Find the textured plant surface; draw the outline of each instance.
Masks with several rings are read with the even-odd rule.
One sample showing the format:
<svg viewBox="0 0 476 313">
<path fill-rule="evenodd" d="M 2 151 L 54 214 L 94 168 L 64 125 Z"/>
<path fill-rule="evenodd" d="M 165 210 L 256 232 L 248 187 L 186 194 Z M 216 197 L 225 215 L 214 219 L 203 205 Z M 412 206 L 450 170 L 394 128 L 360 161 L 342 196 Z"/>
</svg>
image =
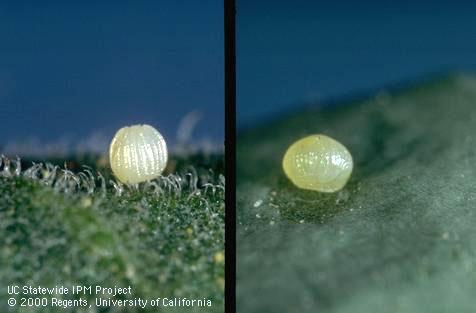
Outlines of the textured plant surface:
<svg viewBox="0 0 476 313">
<path fill-rule="evenodd" d="M 169 164 L 173 173 L 149 182 L 130 187 L 119 184 L 105 168 L 97 167 L 92 157 L 80 160 L 91 166 L 83 167 L 76 162 L 67 163 L 66 168 L 47 163 L 34 163 L 1 157 L 0 181 L 0 312 L 202 312 L 223 312 L 224 268 L 224 193 L 223 156 L 196 156 L 172 159 Z M 212 307 L 178 308 L 174 309 L 150 308 L 143 310 L 136 308 L 65 308 L 59 307 L 33 308 L 7 307 L 6 285 L 52 286 L 90 285 L 132 287 L 132 295 L 115 297 L 121 299 L 150 299 L 163 298 L 212 299 Z M 63 299 L 73 299 L 81 297 L 68 295 Z M 95 296 L 85 296 L 93 303 Z"/>
<path fill-rule="evenodd" d="M 389 94 L 382 93 L 371 99 L 344 104 L 335 109 L 309 109 L 239 135 L 237 152 L 238 168 L 237 300 L 239 312 L 353 312 L 476 312 L 476 80 L 473 76 L 455 75 Z M 281 168 L 281 159 L 288 146 L 296 139 L 312 133 L 327 134 L 343 143 L 351 151 L 355 163 L 352 177 L 344 189 L 337 193 L 327 194 L 297 189 L 285 177 Z"/>
</svg>

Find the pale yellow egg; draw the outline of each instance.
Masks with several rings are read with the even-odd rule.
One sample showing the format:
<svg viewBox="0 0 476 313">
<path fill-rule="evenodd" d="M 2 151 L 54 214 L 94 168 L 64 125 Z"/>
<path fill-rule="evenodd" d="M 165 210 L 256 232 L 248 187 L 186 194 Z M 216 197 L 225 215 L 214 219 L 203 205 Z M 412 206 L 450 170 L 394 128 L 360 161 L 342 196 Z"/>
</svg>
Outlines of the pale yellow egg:
<svg viewBox="0 0 476 313">
<path fill-rule="evenodd" d="M 351 176 L 353 165 L 352 157 L 347 148 L 337 141 L 327 136 L 320 134 L 305 137 L 293 143 L 287 150 L 283 158 L 282 165 L 286 175 L 298 188 L 313 190 L 323 192 L 334 192 L 343 188 Z"/>
<path fill-rule="evenodd" d="M 111 168 L 117 179 L 124 183 L 130 184 L 134 184 L 150 180 L 160 176 L 167 164 L 168 154 L 166 144 L 164 138 L 156 129 L 149 125 L 133 125 L 135 126 L 124 127 L 119 130 L 114 137 L 110 145 L 109 154 Z"/>
</svg>

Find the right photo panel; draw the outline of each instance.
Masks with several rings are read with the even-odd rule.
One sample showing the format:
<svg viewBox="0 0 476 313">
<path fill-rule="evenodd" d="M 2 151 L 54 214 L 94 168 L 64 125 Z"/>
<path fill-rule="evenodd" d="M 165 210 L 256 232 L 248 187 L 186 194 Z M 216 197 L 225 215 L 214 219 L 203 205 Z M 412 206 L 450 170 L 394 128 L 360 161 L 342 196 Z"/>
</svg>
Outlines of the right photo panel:
<svg viewBox="0 0 476 313">
<path fill-rule="evenodd" d="M 339 313 L 403 312 L 475 312 L 476 231 L 476 30 L 474 22 L 475 4 L 444 1 L 262 1 L 236 0 L 237 172 L 236 304 L 238 313 L 260 312 Z"/>
</svg>

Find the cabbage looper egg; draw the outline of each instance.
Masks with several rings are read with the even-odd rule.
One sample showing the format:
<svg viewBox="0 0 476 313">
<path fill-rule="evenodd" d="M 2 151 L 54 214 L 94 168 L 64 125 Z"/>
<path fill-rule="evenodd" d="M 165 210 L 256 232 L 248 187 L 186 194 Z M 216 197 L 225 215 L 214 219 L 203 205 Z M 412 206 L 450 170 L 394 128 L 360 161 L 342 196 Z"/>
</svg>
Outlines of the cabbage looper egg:
<svg viewBox="0 0 476 313">
<path fill-rule="evenodd" d="M 327 136 L 320 134 L 316 134 L 301 139 L 293 143 L 287 150 L 284 156 L 282 163 L 283 168 L 286 175 L 298 188 L 307 189 L 323 192 L 334 192 L 343 188 L 350 177 L 353 167 L 353 161 L 350 152 L 339 142 Z"/>
<path fill-rule="evenodd" d="M 160 176 L 166 166 L 168 155 L 165 141 L 161 134 L 154 128 L 149 125 L 133 125 L 135 126 L 124 127 L 119 130 L 114 137 L 110 145 L 109 154 L 110 162 L 113 173 L 122 183 L 133 184 L 150 180 Z"/>
</svg>

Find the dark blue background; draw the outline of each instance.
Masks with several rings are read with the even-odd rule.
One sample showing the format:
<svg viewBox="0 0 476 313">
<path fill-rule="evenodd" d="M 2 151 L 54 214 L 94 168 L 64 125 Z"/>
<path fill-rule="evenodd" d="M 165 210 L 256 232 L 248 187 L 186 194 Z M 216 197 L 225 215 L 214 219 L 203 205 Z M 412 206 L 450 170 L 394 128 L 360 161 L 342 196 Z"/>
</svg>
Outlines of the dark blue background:
<svg viewBox="0 0 476 313">
<path fill-rule="evenodd" d="M 476 70 L 476 5 L 469 2 L 455 1 L 301 1 L 261 1 L 237 0 L 237 123 L 241 128 L 259 123 L 281 112 L 296 110 L 304 104 L 326 102 L 340 98 L 352 97 L 356 94 L 376 91 L 383 87 L 404 82 L 409 83 L 442 72 L 454 70 Z"/>
<path fill-rule="evenodd" d="M 0 1 L 0 144 L 24 141 L 35 137 L 41 142 L 53 142 L 63 138 L 67 141 L 81 140 L 95 134 L 110 136 L 121 126 L 137 123 L 148 123 L 157 127 L 170 142 L 174 142 L 179 121 L 190 111 L 198 111 L 202 117 L 192 137 L 196 139 L 208 139 L 219 144 L 223 144 L 224 128 L 224 65 L 223 2 L 218 0 L 212 1 L 181 1 L 168 0 L 162 1 L 93 1 L 38 1 L 27 3 L 20 1 Z"/>
</svg>

